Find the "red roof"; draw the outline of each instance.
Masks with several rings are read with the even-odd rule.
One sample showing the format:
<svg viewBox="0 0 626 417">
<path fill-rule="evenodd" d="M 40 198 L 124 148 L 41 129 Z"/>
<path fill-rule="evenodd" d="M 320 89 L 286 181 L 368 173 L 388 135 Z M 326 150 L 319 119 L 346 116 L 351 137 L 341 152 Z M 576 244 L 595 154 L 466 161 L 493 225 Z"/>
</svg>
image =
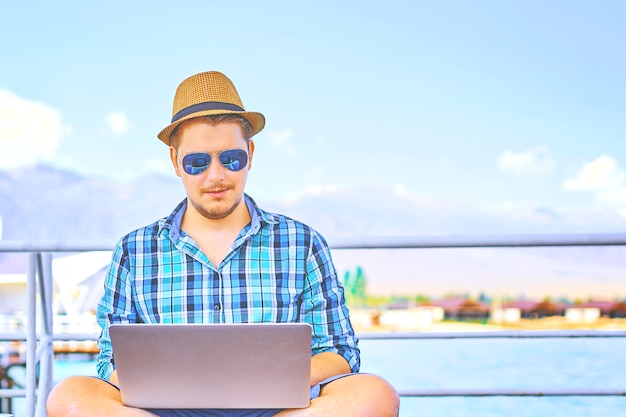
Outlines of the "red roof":
<svg viewBox="0 0 626 417">
<path fill-rule="evenodd" d="M 538 301 L 526 300 L 518 300 L 516 301 L 504 303 L 502 304 L 502 308 L 517 308 L 521 310 L 521 311 L 528 312 L 532 311 L 539 303 Z"/>
<path fill-rule="evenodd" d="M 617 303 L 613 301 L 603 301 L 598 300 L 594 301 L 590 301 L 574 305 L 573 307 L 584 308 L 597 308 L 601 310 L 603 312 L 608 312 L 612 310 L 612 309 Z"/>
<path fill-rule="evenodd" d="M 481 310 L 488 310 L 490 306 L 486 303 L 462 298 L 450 298 L 452 299 L 447 299 L 432 301 L 430 304 L 433 306 L 443 307 L 442 308 L 447 311 L 457 311 L 461 309 L 472 308 L 477 308 Z"/>
</svg>

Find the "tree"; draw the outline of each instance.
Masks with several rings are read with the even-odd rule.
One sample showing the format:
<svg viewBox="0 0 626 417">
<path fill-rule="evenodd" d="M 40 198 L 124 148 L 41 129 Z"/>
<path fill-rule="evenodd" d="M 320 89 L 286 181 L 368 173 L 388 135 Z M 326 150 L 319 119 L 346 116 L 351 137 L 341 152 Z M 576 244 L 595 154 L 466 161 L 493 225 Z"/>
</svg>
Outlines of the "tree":
<svg viewBox="0 0 626 417">
<path fill-rule="evenodd" d="M 343 286 L 344 284 L 346 302 L 349 306 L 360 307 L 364 307 L 366 303 L 366 290 L 367 282 L 363 269 L 359 266 L 357 266 L 355 272 L 347 271 L 344 273 Z"/>
</svg>

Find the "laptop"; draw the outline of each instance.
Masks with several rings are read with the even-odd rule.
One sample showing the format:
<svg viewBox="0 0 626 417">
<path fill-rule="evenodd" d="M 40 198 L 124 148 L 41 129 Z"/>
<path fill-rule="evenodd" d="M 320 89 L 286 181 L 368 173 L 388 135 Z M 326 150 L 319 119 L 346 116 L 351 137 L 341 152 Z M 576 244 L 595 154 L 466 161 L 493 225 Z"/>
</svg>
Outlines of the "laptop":
<svg viewBox="0 0 626 417">
<path fill-rule="evenodd" d="M 310 395 L 311 325 L 304 323 L 246 323 L 242 324 L 114 324 L 110 326 L 110 334 L 123 404 L 141 408 L 304 408 L 309 406 Z"/>
</svg>

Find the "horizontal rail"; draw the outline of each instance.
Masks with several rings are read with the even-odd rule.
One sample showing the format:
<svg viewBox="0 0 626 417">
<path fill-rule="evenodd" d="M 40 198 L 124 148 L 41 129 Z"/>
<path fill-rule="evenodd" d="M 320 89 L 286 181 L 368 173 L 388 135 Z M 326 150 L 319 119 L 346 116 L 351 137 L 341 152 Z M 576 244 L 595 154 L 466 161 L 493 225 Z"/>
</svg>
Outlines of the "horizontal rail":
<svg viewBox="0 0 626 417">
<path fill-rule="evenodd" d="M 0 398 L 7 398 L 24 397 L 26 394 L 26 389 L 9 389 L 3 388 L 5 389 L 0 389 Z"/>
<path fill-rule="evenodd" d="M 67 243 L 59 241 L 37 242 L 10 241 L 6 240 L 0 240 L 0 252 L 20 252 L 24 253 L 41 252 L 78 252 L 101 251 L 111 251 L 115 248 L 116 242 L 98 241 L 100 242 L 73 242 Z"/>
<path fill-rule="evenodd" d="M 412 390 L 398 390 L 398 394 L 402 397 L 482 397 L 505 396 L 530 396 L 535 397 L 548 396 L 552 397 L 559 396 L 626 396 L 626 389 L 556 389 L 534 390 L 512 389 L 487 389 L 465 390 L 444 389 L 438 390 L 434 389 L 430 390 L 426 389 L 422 390 L 410 389 Z"/>
<path fill-rule="evenodd" d="M 496 338 L 597 338 L 626 337 L 626 331 L 620 330 L 514 330 L 488 330 L 486 331 L 458 332 L 368 332 L 356 334 L 361 339 L 392 339 L 396 340 L 401 339 L 473 339 Z"/>
<path fill-rule="evenodd" d="M 331 249 L 400 249 L 423 248 L 469 248 L 492 247 L 551 247 L 574 246 L 626 246 L 626 234 L 557 234 L 535 235 L 503 235 L 481 236 L 434 236 L 412 237 L 368 237 L 356 239 L 328 239 Z"/>
<path fill-rule="evenodd" d="M 368 340 L 400 340 L 423 339 L 476 339 L 499 338 L 615 338 L 626 337 L 626 330 L 486 330 L 484 331 L 456 332 L 365 332 L 356 333 L 359 339 Z M 55 341 L 96 341 L 99 337 L 99 333 L 55 333 L 52 339 Z M 0 333 L 0 341 L 25 341 L 27 336 L 23 333 Z"/>
<path fill-rule="evenodd" d="M 328 239 L 331 249 L 392 249 L 415 248 L 468 248 L 491 247 L 519 247 L 582 246 L 626 246 L 626 233 L 617 233 L 613 234 L 545 234 L 523 235 L 502 235 L 480 236 L 465 235 L 419 236 L 337 238 Z M 116 242 L 109 241 L 91 242 L 72 242 L 68 243 L 59 241 L 39 242 L 29 242 L 0 240 L 0 252 L 73 252 L 96 251 L 110 251 L 114 249 Z"/>
<path fill-rule="evenodd" d="M 55 341 L 95 341 L 99 338 L 100 334 L 98 333 L 55 333 L 51 339 Z M 0 341 L 27 341 L 27 336 L 23 333 L 0 333 Z M 39 335 L 36 340 L 40 340 Z M 47 338 L 46 341 L 47 341 L 51 338 Z"/>
</svg>

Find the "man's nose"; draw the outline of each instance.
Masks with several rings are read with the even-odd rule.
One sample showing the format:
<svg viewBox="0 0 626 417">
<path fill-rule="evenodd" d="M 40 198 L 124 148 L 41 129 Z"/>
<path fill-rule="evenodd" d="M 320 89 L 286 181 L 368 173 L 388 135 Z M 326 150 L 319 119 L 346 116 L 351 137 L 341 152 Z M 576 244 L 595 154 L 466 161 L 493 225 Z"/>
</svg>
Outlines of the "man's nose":
<svg viewBox="0 0 626 417">
<path fill-rule="evenodd" d="M 220 180 L 224 178 L 226 169 L 220 162 L 217 157 L 213 157 L 206 171 L 207 178 L 214 180 Z"/>
</svg>

